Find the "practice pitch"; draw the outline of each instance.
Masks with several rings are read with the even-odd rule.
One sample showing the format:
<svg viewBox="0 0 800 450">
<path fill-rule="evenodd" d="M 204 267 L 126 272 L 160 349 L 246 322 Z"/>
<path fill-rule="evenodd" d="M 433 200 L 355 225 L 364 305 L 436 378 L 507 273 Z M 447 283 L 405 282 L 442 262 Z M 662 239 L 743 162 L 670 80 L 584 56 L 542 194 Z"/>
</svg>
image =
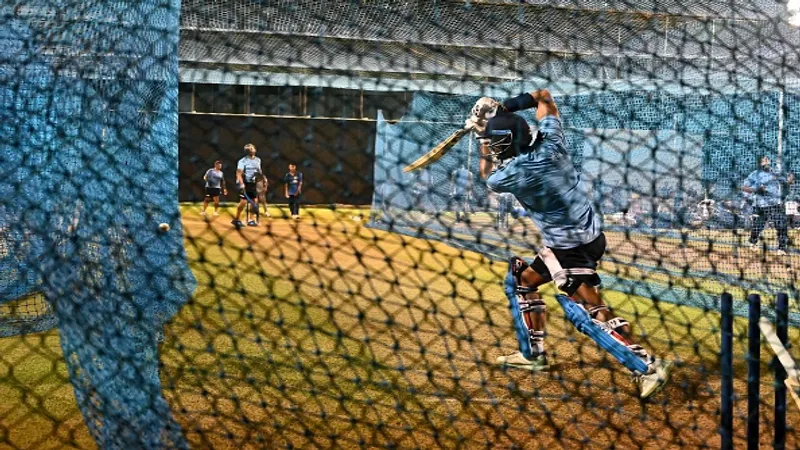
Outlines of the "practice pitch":
<svg viewBox="0 0 800 450">
<path fill-rule="evenodd" d="M 199 286 L 192 300 L 166 328 L 166 340 L 161 346 L 162 378 L 165 395 L 193 448 L 333 447 L 348 448 L 372 446 L 397 448 L 559 447 L 566 445 L 626 448 L 717 447 L 719 314 L 606 291 L 609 304 L 636 320 L 635 334 L 658 352 L 679 361 L 670 385 L 650 401 L 640 402 L 628 374 L 564 321 L 552 289 L 545 292 L 550 318 L 547 343 L 557 368 L 548 373 L 505 370 L 493 364 L 496 357 L 514 349 L 515 341 L 501 282 L 507 268 L 476 253 L 457 250 L 439 243 L 366 228 L 353 210 L 305 209 L 300 221 L 273 218 L 257 228 L 233 229 L 228 212 L 206 222 L 194 206 L 184 206 L 185 245 Z M 10 400 L 0 405 L 0 423 L 10 432 L 6 439 L 16 447 L 91 448 L 92 444 L 77 411 L 55 332 L 0 339 L 0 398 Z M 744 366 L 744 342 L 735 341 L 735 363 Z M 35 408 L 46 409 L 55 419 L 25 413 Z M 789 408 L 789 424 L 800 421 L 800 411 Z M 738 369 L 737 392 L 745 385 L 744 371 Z M 790 340 L 799 338 L 798 329 L 790 329 Z M 745 322 L 735 321 L 735 330 L 744 330 Z M 761 436 L 771 435 L 764 422 Z M 761 361 L 770 361 L 767 348 Z M 736 402 L 739 415 L 745 402 Z M 772 397 L 762 396 L 768 406 Z"/>
</svg>

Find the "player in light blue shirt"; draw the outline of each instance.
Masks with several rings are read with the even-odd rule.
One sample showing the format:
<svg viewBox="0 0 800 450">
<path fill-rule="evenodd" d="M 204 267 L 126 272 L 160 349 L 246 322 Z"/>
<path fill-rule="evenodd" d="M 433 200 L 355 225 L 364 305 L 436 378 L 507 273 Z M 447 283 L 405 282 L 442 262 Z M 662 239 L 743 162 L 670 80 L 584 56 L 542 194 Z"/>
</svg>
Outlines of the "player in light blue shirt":
<svg viewBox="0 0 800 450">
<path fill-rule="evenodd" d="M 433 203 L 431 198 L 431 194 L 433 187 L 433 178 L 429 170 L 424 169 L 415 174 L 415 178 L 414 183 L 411 189 L 412 195 L 412 204 L 410 210 L 429 211 L 433 208 Z"/>
<path fill-rule="evenodd" d="M 236 177 L 237 186 L 240 190 L 240 200 L 235 218 L 232 222 L 234 226 L 239 227 L 243 225 L 240 219 L 244 208 L 249 203 L 255 216 L 255 220 L 248 220 L 247 226 L 257 226 L 259 214 L 257 181 L 258 175 L 263 173 L 260 159 L 256 156 L 256 147 L 252 144 L 248 144 L 244 147 L 246 155 L 239 160 L 237 164 Z"/>
<path fill-rule="evenodd" d="M 488 188 L 494 192 L 513 194 L 540 230 L 543 246 L 531 264 L 518 257 L 511 258 L 506 284 L 506 293 L 511 305 L 520 352 L 498 358 L 499 364 L 531 370 L 545 370 L 549 367 L 544 347 L 546 306 L 537 288 L 551 280 L 570 297 L 557 296 L 569 320 L 632 371 L 643 399 L 661 390 L 668 379 L 672 363 L 653 357 L 641 346 L 633 342 L 630 324 L 624 319 L 613 314 L 599 294 L 600 278 L 595 270 L 606 249 L 606 239 L 602 229 L 601 216 L 594 210 L 589 190 L 574 167 L 567 149 L 560 114 L 553 98 L 547 90 L 539 90 L 508 99 L 502 105 L 486 96 L 477 102 L 465 126 L 475 129 L 481 143 L 481 177 L 486 180 Z M 526 121 L 514 112 L 535 107 L 539 129 L 534 133 Z"/>
<path fill-rule="evenodd" d="M 785 256 L 789 241 L 788 234 L 788 226 L 783 199 L 783 189 L 794 182 L 794 174 L 783 176 L 778 172 L 771 169 L 771 162 L 768 156 L 762 156 L 759 160 L 759 168 L 748 175 L 742 186 L 742 190 L 749 199 L 753 207 L 754 219 L 752 223 L 751 233 L 749 241 L 752 250 L 759 250 L 758 241 L 767 221 L 773 221 L 778 235 L 778 253 Z"/>
<path fill-rule="evenodd" d="M 496 224 L 498 229 L 503 230 L 509 230 L 509 217 L 512 211 L 514 203 L 514 195 L 507 192 L 503 192 L 498 195 L 498 207 Z"/>
<path fill-rule="evenodd" d="M 451 182 L 452 188 L 451 195 L 456 217 L 456 222 L 468 219 L 469 208 L 468 204 L 473 185 L 473 174 L 464 165 L 451 173 Z"/>
<path fill-rule="evenodd" d="M 514 195 L 540 230 L 543 245 L 552 248 L 567 249 L 589 244 L 602 234 L 602 217 L 593 209 L 588 189 L 574 168 L 571 158 L 566 149 L 560 117 L 556 116 L 544 116 L 539 123 L 539 137 L 534 144 L 538 151 L 527 151 L 514 158 L 513 164 L 506 164 L 492 171 L 486 179 L 488 188 L 499 193 L 509 193 Z M 486 176 L 488 164 L 482 163 L 482 176 Z"/>
</svg>

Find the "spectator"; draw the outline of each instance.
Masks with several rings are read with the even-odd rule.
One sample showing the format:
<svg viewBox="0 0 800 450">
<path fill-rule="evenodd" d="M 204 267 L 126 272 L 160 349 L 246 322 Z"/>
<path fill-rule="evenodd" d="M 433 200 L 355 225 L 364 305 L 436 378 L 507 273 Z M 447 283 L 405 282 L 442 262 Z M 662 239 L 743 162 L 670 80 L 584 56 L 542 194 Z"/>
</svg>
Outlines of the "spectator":
<svg viewBox="0 0 800 450">
<path fill-rule="evenodd" d="M 452 188 L 451 195 L 456 216 L 456 222 L 460 222 L 462 219 L 466 221 L 468 217 L 469 209 L 468 204 L 473 183 L 473 174 L 464 166 L 452 172 L 451 179 Z"/>
</svg>

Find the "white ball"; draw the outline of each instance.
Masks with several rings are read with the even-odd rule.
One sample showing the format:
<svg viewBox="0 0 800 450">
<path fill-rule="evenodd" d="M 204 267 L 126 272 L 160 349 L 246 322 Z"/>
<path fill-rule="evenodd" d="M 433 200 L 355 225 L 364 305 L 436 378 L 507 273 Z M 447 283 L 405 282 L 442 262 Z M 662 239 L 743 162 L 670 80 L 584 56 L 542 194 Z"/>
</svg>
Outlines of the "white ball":
<svg viewBox="0 0 800 450">
<path fill-rule="evenodd" d="M 168 232 L 170 229 L 171 228 L 169 224 L 167 223 L 161 223 L 159 226 L 159 230 L 162 232 Z"/>
</svg>

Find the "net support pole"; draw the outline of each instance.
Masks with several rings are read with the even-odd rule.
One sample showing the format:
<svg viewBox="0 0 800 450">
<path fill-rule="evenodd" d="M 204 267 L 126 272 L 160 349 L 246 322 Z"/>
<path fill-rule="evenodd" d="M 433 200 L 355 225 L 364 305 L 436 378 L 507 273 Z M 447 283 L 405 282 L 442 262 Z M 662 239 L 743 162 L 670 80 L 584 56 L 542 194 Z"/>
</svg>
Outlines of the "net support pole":
<svg viewBox="0 0 800 450">
<path fill-rule="evenodd" d="M 760 369 L 761 333 L 758 324 L 761 314 L 761 307 L 760 296 L 756 294 L 752 294 L 748 296 L 749 315 L 748 316 L 748 341 L 747 364 L 748 368 L 747 385 L 747 450 L 759 450 L 759 415 L 760 393 Z"/>
<path fill-rule="evenodd" d="M 776 166 L 779 172 L 782 172 L 783 150 L 784 117 L 784 87 L 779 91 L 778 104 L 778 122 L 777 145 Z"/>
<path fill-rule="evenodd" d="M 784 450 L 786 446 L 786 386 L 784 382 L 787 376 L 783 366 L 776 357 L 773 359 L 774 375 L 774 386 L 775 390 L 774 403 L 774 418 L 775 426 L 774 430 L 773 449 L 778 450 Z M 777 297 L 775 310 L 776 314 L 776 334 L 783 345 L 788 348 L 788 295 L 785 293 L 780 293 Z"/>
<path fill-rule="evenodd" d="M 727 293 L 723 293 L 721 297 L 721 345 L 720 349 L 721 375 L 721 421 L 720 425 L 721 445 L 721 450 L 733 450 L 733 341 L 733 303 L 731 294 Z"/>
<path fill-rule="evenodd" d="M 467 165 L 467 169 L 471 171 L 471 163 L 473 148 L 473 143 L 475 135 L 474 131 L 472 131 L 469 136 L 468 151 Z"/>
</svg>

